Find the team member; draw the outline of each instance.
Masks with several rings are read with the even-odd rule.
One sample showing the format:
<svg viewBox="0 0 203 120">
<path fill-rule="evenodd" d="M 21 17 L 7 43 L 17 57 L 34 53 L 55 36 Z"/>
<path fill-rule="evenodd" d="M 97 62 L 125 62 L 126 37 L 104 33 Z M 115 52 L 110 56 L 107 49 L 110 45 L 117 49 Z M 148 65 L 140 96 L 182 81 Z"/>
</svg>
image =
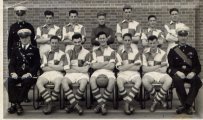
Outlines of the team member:
<svg viewBox="0 0 203 120">
<path fill-rule="evenodd" d="M 66 108 L 66 112 L 71 112 L 69 111 L 73 108 L 75 108 L 78 112 L 80 116 L 83 112 L 82 108 L 78 105 L 78 103 L 82 98 L 84 94 L 86 87 L 87 84 L 89 80 L 89 76 L 88 72 L 91 60 L 91 55 L 89 51 L 85 49 L 82 45 L 82 38 L 81 34 L 77 33 L 72 36 L 74 47 L 73 49 L 68 50 L 66 56 L 67 62 L 64 62 L 64 69 L 66 72 L 66 74 L 62 81 L 62 85 L 65 92 L 65 96 L 69 101 L 71 104 L 71 106 Z M 77 90 L 76 94 L 74 96 L 72 89 L 70 89 L 70 85 L 75 84 L 75 83 L 79 83 L 79 87 Z"/>
<path fill-rule="evenodd" d="M 172 10 L 171 8 L 169 12 L 170 14 L 170 19 L 171 19 L 170 23 L 165 24 L 164 27 L 165 38 L 168 43 L 167 54 L 169 53 L 170 49 L 176 46 L 177 44 L 178 39 L 177 36 L 176 29 L 179 25 L 184 24 L 180 22 L 179 17 L 179 10 L 176 8 L 172 8 Z"/>
<path fill-rule="evenodd" d="M 35 39 L 34 41 L 35 33 L 34 29 L 32 25 L 26 21 L 25 20 L 25 19 L 27 8 L 23 6 L 18 6 L 14 8 L 14 10 L 16 14 L 17 22 L 11 25 L 10 27 L 8 39 L 8 46 L 7 50 L 8 58 L 9 59 L 11 58 L 11 54 L 14 48 L 18 46 L 21 46 L 20 41 L 20 39 L 17 33 L 20 29 L 26 28 L 30 30 L 31 30 L 31 44 L 35 46 L 37 45 Z"/>
<path fill-rule="evenodd" d="M 59 93 L 60 89 L 61 81 L 63 79 L 63 75 L 62 71 L 64 70 L 63 67 L 63 62 L 65 57 L 65 53 L 59 49 L 59 44 L 60 38 L 57 36 L 52 36 L 50 39 L 51 50 L 44 54 L 43 57 L 41 67 L 44 73 L 40 76 L 39 77 L 36 84 L 39 90 L 40 94 L 44 100 L 46 104 L 46 106 L 43 111 L 45 115 L 46 114 L 50 114 L 52 111 L 52 101 L 56 101 L 58 98 Z M 48 83 L 53 83 L 54 85 L 54 89 L 51 93 L 43 86 Z"/>
<path fill-rule="evenodd" d="M 98 12 L 97 15 L 98 27 L 92 29 L 91 40 L 91 42 L 93 46 L 93 50 L 97 48 L 99 46 L 98 37 L 97 39 L 97 34 L 102 31 L 104 31 L 107 35 L 108 36 L 107 39 L 108 37 L 107 45 L 113 44 L 114 42 L 114 37 L 113 30 L 110 28 L 106 26 L 106 13 L 102 12 Z"/>
<path fill-rule="evenodd" d="M 133 44 L 131 46 L 134 48 L 132 49 L 137 49 L 137 45 L 140 40 L 141 32 L 141 30 L 140 23 L 134 20 L 132 20 L 132 7 L 129 5 L 125 5 L 123 8 L 124 20 L 117 24 L 116 31 L 116 37 L 119 44 L 120 42 L 120 45 L 118 49 L 122 48 L 123 40 L 122 36 L 126 33 L 131 33 L 132 35 L 132 40 Z"/>
<path fill-rule="evenodd" d="M 80 33 L 82 36 L 82 41 L 84 44 L 86 37 L 85 39 L 86 35 L 86 31 L 84 26 L 78 23 L 78 11 L 74 10 L 70 10 L 69 13 L 69 23 L 63 27 L 62 32 L 62 40 L 63 42 L 66 46 L 65 51 L 69 50 L 67 49 L 72 49 L 73 47 L 72 36 L 76 33 Z"/>
<path fill-rule="evenodd" d="M 17 112 L 18 115 L 21 115 L 23 113 L 23 109 L 21 105 L 21 103 L 27 95 L 29 90 L 34 83 L 37 82 L 33 79 L 34 75 L 35 77 L 40 66 L 40 57 L 38 48 L 30 44 L 31 38 L 31 30 L 27 29 L 20 29 L 17 33 L 20 38 L 21 45 L 14 48 L 13 49 L 10 60 L 9 66 L 10 76 L 8 79 L 8 88 L 9 102 L 13 103 L 13 104 L 8 110 L 9 113 L 13 113 Z M 17 88 L 16 84 L 19 84 L 17 83 L 21 83 L 21 89 Z"/>
<path fill-rule="evenodd" d="M 168 55 L 169 66 L 168 70 L 167 70 L 171 77 L 172 77 L 175 88 L 182 106 L 180 107 L 176 110 L 177 114 L 185 113 L 188 114 L 193 114 L 192 107 L 191 107 L 197 95 L 199 90 L 202 85 L 202 83 L 199 77 L 198 76 L 201 71 L 201 65 L 198 57 L 197 52 L 193 47 L 187 44 L 188 37 L 189 31 L 189 27 L 183 24 L 176 29 L 176 31 L 178 34 L 178 40 L 179 42 L 177 46 L 171 49 Z M 191 86 L 189 90 L 189 92 L 187 95 L 184 85 L 184 83 L 189 83 Z"/>
<path fill-rule="evenodd" d="M 94 110 L 96 112 L 102 112 L 102 116 L 103 115 L 107 114 L 106 102 L 109 97 L 111 94 L 115 84 L 115 76 L 113 70 L 115 66 L 115 51 L 108 46 L 107 43 L 107 36 L 105 32 L 99 32 L 97 36 L 100 44 L 99 48 L 96 49 L 92 54 L 92 62 L 91 67 L 95 70 L 91 76 L 90 80 L 90 84 L 92 89 L 92 93 L 94 97 L 95 97 L 98 103 L 98 104 Z M 106 77 L 108 80 L 108 84 L 103 95 L 101 95 L 100 91 L 97 84 L 97 78 L 101 75 L 106 76 Z"/>
<path fill-rule="evenodd" d="M 45 20 L 45 24 L 37 28 L 36 39 L 36 40 L 39 45 L 41 59 L 43 56 L 43 54 L 49 51 L 50 51 L 51 48 L 50 43 L 50 38 L 53 36 L 59 36 L 57 37 L 61 38 L 61 32 L 59 27 L 54 24 L 54 13 L 51 11 L 47 10 L 44 12 Z"/>
<path fill-rule="evenodd" d="M 171 78 L 166 72 L 167 66 L 166 59 L 166 55 L 165 51 L 164 51 L 159 48 L 158 47 L 158 38 L 155 36 L 153 35 L 148 37 L 148 42 L 149 48 L 144 52 L 142 56 L 143 64 L 143 69 L 144 75 L 142 79 L 142 82 L 145 88 L 153 97 L 153 103 L 150 109 L 151 112 L 154 112 L 158 103 L 161 102 L 164 108 L 166 107 L 166 104 L 163 99 L 165 96 L 172 83 L 172 79 Z M 158 83 L 162 84 L 158 93 L 156 91 L 153 85 L 152 84 L 154 83 Z"/>
<path fill-rule="evenodd" d="M 160 48 L 164 42 L 164 38 L 165 40 L 163 33 L 160 29 L 157 29 L 157 17 L 154 15 L 149 15 L 148 18 L 148 23 L 149 27 L 148 28 L 143 30 L 141 38 L 143 47 L 146 47 L 144 48 L 148 47 L 148 37 L 152 35 L 154 35 L 158 38 L 159 46 Z"/>
<path fill-rule="evenodd" d="M 117 83 L 120 95 L 122 96 L 124 101 L 125 101 L 124 112 L 127 114 L 131 114 L 134 110 L 134 109 L 130 104 L 133 100 L 135 96 L 139 93 L 139 89 L 141 84 L 141 79 L 139 71 L 141 64 L 141 60 L 140 56 L 139 51 L 135 50 L 131 47 L 132 41 L 132 35 L 129 33 L 127 33 L 123 35 L 123 39 L 124 45 L 122 49 L 118 51 L 117 60 L 116 66 L 119 71 L 117 79 Z M 124 87 L 124 84 L 128 83 L 132 83 L 130 82 L 134 83 L 134 85 L 131 89 L 129 93 L 128 94 Z"/>
</svg>

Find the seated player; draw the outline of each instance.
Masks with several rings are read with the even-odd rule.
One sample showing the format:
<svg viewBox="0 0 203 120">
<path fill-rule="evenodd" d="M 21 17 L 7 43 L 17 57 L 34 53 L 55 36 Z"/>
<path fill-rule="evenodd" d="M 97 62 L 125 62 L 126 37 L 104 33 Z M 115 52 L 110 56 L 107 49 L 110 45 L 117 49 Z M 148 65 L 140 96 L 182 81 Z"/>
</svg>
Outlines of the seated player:
<svg viewBox="0 0 203 120">
<path fill-rule="evenodd" d="M 78 103 L 82 98 L 84 94 L 86 87 L 87 84 L 89 80 L 89 75 L 88 73 L 89 67 L 91 60 L 91 55 L 89 51 L 85 49 L 82 45 L 82 35 L 78 33 L 77 33 L 72 36 L 72 39 L 74 46 L 73 48 L 68 50 L 66 54 L 66 62 L 64 62 L 64 69 L 66 72 L 66 74 L 62 81 L 62 85 L 65 92 L 65 96 L 69 101 L 71 105 L 71 106 L 66 108 L 66 112 L 69 112 L 74 108 L 78 111 L 79 115 L 83 114 L 83 110 L 78 104 Z M 70 85 L 75 84 L 73 83 L 77 83 L 79 84 L 79 88 L 77 90 L 76 94 L 73 93 L 72 89 L 70 89 Z"/>
<path fill-rule="evenodd" d="M 166 72 L 167 67 L 166 58 L 166 52 L 158 48 L 158 38 L 155 36 L 153 35 L 148 37 L 148 42 L 149 48 L 144 52 L 142 56 L 143 68 L 144 75 L 142 79 L 142 81 L 143 85 L 148 92 L 152 95 L 153 99 L 153 103 L 150 109 L 151 112 L 154 112 L 158 103 L 161 102 L 164 108 L 166 107 L 166 104 L 163 99 L 164 99 L 165 96 L 172 83 L 172 79 L 171 78 Z M 162 84 L 158 93 L 156 91 L 153 85 L 152 84 L 154 83 L 158 83 Z"/>
<path fill-rule="evenodd" d="M 115 67 L 115 51 L 107 45 L 107 36 L 105 32 L 99 32 L 97 36 L 99 41 L 100 45 L 92 54 L 92 62 L 91 67 L 95 70 L 91 76 L 90 80 L 90 84 L 92 89 L 92 93 L 93 95 L 96 99 L 98 103 L 98 104 L 94 110 L 97 113 L 102 112 L 102 115 L 106 115 L 107 113 L 106 102 L 109 97 L 111 94 L 114 87 L 116 78 L 115 77 L 113 70 Z M 100 91 L 97 84 L 97 78 L 102 75 L 107 77 L 106 78 L 108 79 L 108 84 L 103 95 L 101 95 Z"/>
<path fill-rule="evenodd" d="M 59 49 L 59 44 L 60 38 L 56 36 L 52 36 L 50 39 L 51 51 L 48 52 L 43 55 L 43 57 L 41 67 L 44 73 L 38 77 L 37 84 L 36 84 L 39 90 L 40 94 L 45 101 L 46 105 L 46 106 L 43 111 L 45 115 L 46 114 L 50 114 L 52 111 L 52 101 L 56 101 L 58 98 L 59 93 L 60 89 L 61 81 L 63 79 L 63 75 L 62 71 L 64 70 L 63 67 L 63 62 L 65 57 L 65 53 Z M 53 83 L 54 85 L 54 89 L 50 95 L 50 92 L 43 86 L 48 83 Z"/>
<path fill-rule="evenodd" d="M 132 35 L 129 33 L 127 33 L 123 35 L 123 40 L 124 44 L 123 48 L 118 51 L 117 59 L 117 63 L 116 66 L 119 71 L 117 79 L 117 83 L 119 91 L 119 93 L 123 98 L 124 102 L 125 100 L 124 112 L 127 114 L 131 114 L 134 110 L 134 109 L 130 104 L 136 95 L 138 94 L 141 83 L 141 79 L 139 71 L 141 65 L 141 61 L 139 51 L 136 50 L 138 49 L 134 49 L 131 47 L 132 39 Z M 127 92 L 124 87 L 124 83 L 125 85 L 127 83 L 134 83 L 134 85 L 128 93 Z"/>
</svg>

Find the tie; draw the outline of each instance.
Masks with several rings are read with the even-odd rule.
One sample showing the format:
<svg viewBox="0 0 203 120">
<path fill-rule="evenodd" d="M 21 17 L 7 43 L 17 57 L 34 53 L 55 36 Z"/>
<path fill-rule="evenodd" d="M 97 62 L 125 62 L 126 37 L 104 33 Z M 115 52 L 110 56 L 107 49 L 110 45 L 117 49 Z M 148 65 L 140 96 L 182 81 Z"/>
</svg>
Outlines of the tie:
<svg viewBox="0 0 203 120">
<path fill-rule="evenodd" d="M 26 45 L 25 46 L 24 44 L 23 49 L 26 50 Z"/>
</svg>

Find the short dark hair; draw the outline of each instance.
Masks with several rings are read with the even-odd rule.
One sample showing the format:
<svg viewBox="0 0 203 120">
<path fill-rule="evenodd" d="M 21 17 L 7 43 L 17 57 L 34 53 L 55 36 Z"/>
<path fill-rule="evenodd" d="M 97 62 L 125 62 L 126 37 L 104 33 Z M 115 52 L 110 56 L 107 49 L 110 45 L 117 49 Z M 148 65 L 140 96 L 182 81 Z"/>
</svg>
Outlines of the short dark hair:
<svg viewBox="0 0 203 120">
<path fill-rule="evenodd" d="M 150 18 L 155 18 L 156 19 L 158 18 L 154 15 L 149 15 L 148 18 L 148 22 Z"/>
<path fill-rule="evenodd" d="M 104 12 L 98 12 L 97 15 L 97 19 L 99 16 L 103 16 L 106 17 L 106 13 Z"/>
<path fill-rule="evenodd" d="M 171 8 L 169 12 L 170 14 L 174 11 L 177 11 L 179 14 L 179 10 L 177 8 L 173 8 L 172 9 Z"/>
<path fill-rule="evenodd" d="M 82 35 L 80 33 L 76 33 L 72 36 L 72 40 L 74 39 L 78 39 L 81 38 L 82 40 Z"/>
<path fill-rule="evenodd" d="M 132 40 L 132 34 L 130 33 L 126 33 L 123 35 L 123 39 L 127 36 L 131 38 Z"/>
<path fill-rule="evenodd" d="M 78 11 L 76 10 L 70 10 L 69 13 L 69 17 L 71 13 L 73 13 L 77 15 L 78 17 Z"/>
<path fill-rule="evenodd" d="M 97 34 L 97 38 L 99 38 L 100 35 L 105 35 L 107 38 L 107 34 L 103 31 L 102 31 Z"/>
<path fill-rule="evenodd" d="M 152 35 L 148 37 L 148 41 L 151 41 L 156 40 L 157 42 L 158 38 L 158 37 L 154 35 Z"/>
<path fill-rule="evenodd" d="M 124 4 L 123 11 L 125 11 L 127 9 L 131 9 L 132 11 L 132 7 L 131 6 L 126 4 L 125 6 Z"/>
<path fill-rule="evenodd" d="M 44 16 L 49 15 L 50 15 L 54 17 L 54 13 L 52 11 L 48 10 L 47 10 L 44 12 Z"/>
<path fill-rule="evenodd" d="M 50 38 L 50 42 L 52 39 L 57 39 L 58 41 L 58 42 L 62 40 L 57 36 L 53 36 Z"/>
</svg>

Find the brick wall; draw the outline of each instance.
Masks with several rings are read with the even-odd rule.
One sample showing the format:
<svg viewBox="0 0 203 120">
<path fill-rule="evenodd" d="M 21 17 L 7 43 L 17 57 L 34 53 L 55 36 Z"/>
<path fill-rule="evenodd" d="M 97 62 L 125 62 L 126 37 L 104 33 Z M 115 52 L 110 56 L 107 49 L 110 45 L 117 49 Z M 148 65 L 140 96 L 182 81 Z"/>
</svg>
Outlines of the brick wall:
<svg viewBox="0 0 203 120">
<path fill-rule="evenodd" d="M 55 15 L 55 23 L 61 27 L 67 23 L 68 23 L 68 11 L 71 9 L 75 9 L 79 11 L 79 22 L 85 26 L 86 28 L 88 38 L 90 37 L 91 32 L 92 28 L 97 26 L 96 17 L 96 13 L 101 10 L 107 12 L 107 24 L 115 31 L 116 27 L 116 23 L 122 20 L 122 8 L 125 3 L 131 4 L 133 8 L 133 18 L 139 22 L 140 22 L 142 27 L 145 28 L 147 27 L 147 19 L 148 15 L 153 14 L 157 15 L 158 19 L 158 28 L 162 29 L 163 25 L 169 21 L 169 14 L 168 12 L 170 8 L 176 7 L 180 9 L 181 21 L 188 25 L 191 29 L 190 36 L 189 35 L 190 41 L 188 42 L 197 48 L 199 54 L 203 53 L 203 42 L 201 39 L 203 36 L 203 31 L 202 33 L 203 27 L 203 13 L 201 12 L 203 8 L 202 5 L 199 5 L 200 1 L 198 0 L 195 1 L 191 0 L 131 0 L 110 0 L 112 1 L 106 0 L 68 0 L 70 1 L 62 0 L 57 1 L 51 0 L 31 0 L 27 3 L 22 4 L 26 6 L 30 9 L 27 13 L 27 21 L 33 24 L 35 28 L 40 25 L 44 24 L 44 19 L 43 12 L 48 9 L 54 11 Z M 12 6 L 17 3 L 22 1 L 16 0 L 4 0 L 4 30 L 3 28 L 4 34 L 4 40 L 3 44 L 4 48 L 4 78 L 7 77 L 7 58 L 6 54 L 7 50 L 7 36 L 8 36 L 7 32 L 10 25 L 15 22 L 14 12 L 13 11 L 13 7 L 9 8 L 8 7 Z M 90 39 L 86 39 L 85 48 L 91 48 Z M 203 66 L 203 57 L 200 55 L 201 62 Z"/>
</svg>

